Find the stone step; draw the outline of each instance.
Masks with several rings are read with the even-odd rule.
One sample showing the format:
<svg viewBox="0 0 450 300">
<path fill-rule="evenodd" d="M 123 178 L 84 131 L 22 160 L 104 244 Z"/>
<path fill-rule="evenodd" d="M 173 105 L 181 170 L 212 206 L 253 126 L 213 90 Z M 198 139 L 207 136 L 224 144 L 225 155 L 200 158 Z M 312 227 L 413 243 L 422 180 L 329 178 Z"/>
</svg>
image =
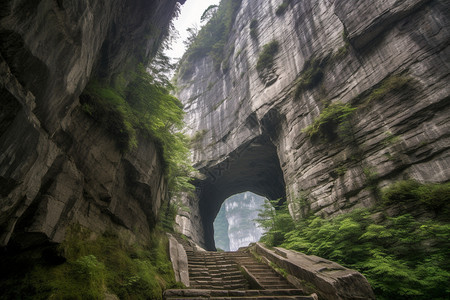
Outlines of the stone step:
<svg viewBox="0 0 450 300">
<path fill-rule="evenodd" d="M 197 300 L 211 299 L 212 300 L 228 300 L 232 299 L 247 300 L 247 299 L 268 300 L 280 299 L 281 300 L 285 299 L 292 300 L 313 300 L 316 298 L 309 296 L 245 296 L 229 297 L 231 296 L 223 297 L 192 297 L 188 296 L 190 297 L 165 297 L 165 299 L 176 300 L 186 299 Z"/>
<path fill-rule="evenodd" d="M 185 299 L 189 298 L 194 299 L 202 299 L 206 298 L 213 299 L 227 299 L 231 298 L 246 299 L 298 299 L 311 300 L 316 298 L 310 296 L 304 295 L 301 290 L 292 289 L 272 290 L 223 290 L 201 289 L 185 289 L 183 290 L 166 290 L 164 294 L 165 299 Z"/>
</svg>

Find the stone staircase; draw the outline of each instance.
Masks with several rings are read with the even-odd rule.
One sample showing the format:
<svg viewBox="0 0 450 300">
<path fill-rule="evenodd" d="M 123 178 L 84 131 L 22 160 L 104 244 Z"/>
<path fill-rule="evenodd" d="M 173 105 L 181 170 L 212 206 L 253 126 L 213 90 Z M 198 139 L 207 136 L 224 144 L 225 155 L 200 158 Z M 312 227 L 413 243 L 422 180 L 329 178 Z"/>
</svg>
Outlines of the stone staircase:
<svg viewBox="0 0 450 300">
<path fill-rule="evenodd" d="M 188 259 L 188 263 L 190 286 L 188 289 L 174 289 L 165 291 L 164 299 L 203 299 L 207 298 L 212 299 L 316 299 L 315 297 L 306 295 L 303 291 L 294 287 L 270 267 L 263 263 L 257 261 L 252 254 L 243 251 L 233 252 L 215 252 L 199 251 L 186 241 L 178 238 L 178 240 L 185 248 Z"/>
<path fill-rule="evenodd" d="M 275 271 L 271 267 L 266 264 L 257 261 L 250 253 L 238 251 L 239 252 L 229 252 L 225 254 L 230 257 L 230 258 L 244 268 L 249 275 L 253 277 L 254 284 L 256 284 L 258 288 L 265 289 L 295 289 L 295 287 L 291 284 L 284 278 Z"/>
</svg>

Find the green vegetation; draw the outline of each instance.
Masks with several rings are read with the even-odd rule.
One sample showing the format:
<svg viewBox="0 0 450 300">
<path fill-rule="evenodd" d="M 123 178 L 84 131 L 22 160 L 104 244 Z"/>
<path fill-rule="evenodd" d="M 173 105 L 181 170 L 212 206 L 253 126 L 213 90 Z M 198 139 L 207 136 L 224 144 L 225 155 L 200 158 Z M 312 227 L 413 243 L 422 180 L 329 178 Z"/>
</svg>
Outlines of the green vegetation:
<svg viewBox="0 0 450 300">
<path fill-rule="evenodd" d="M 196 131 L 194 135 L 190 138 L 190 143 L 191 147 L 194 147 L 198 145 L 201 141 L 208 131 L 205 129 L 201 129 L 203 130 Z"/>
<path fill-rule="evenodd" d="M 256 41 L 258 37 L 257 36 L 258 34 L 257 29 L 258 25 L 258 21 L 255 19 L 253 19 L 250 23 L 249 27 L 250 29 L 250 34 L 251 38 L 255 39 Z"/>
<path fill-rule="evenodd" d="M 337 176 L 341 176 L 345 175 L 346 171 L 347 173 L 347 169 L 344 165 L 340 165 L 334 169 L 334 173 L 335 172 Z"/>
<path fill-rule="evenodd" d="M 202 23 L 203 22 L 208 21 L 214 16 L 217 11 L 218 7 L 218 5 L 210 5 L 203 13 L 200 19 Z"/>
<path fill-rule="evenodd" d="M 260 54 L 259 55 L 257 62 L 256 69 L 261 77 L 264 71 L 272 69 L 274 66 L 274 56 L 278 53 L 279 49 L 279 45 L 278 41 L 274 40 L 269 43 L 263 46 L 263 48 Z"/>
<path fill-rule="evenodd" d="M 2 293 L 1 299 L 103 299 L 106 292 L 117 295 L 121 299 L 162 299 L 162 290 L 173 287 L 181 287 L 175 281 L 174 275 L 167 251 L 168 243 L 164 233 L 153 231 L 149 244 L 137 243 L 133 245 L 124 244 L 124 238 L 107 232 L 99 236 L 87 229 L 78 225 L 73 225 L 68 228 L 65 241 L 59 246 L 59 252 L 63 254 L 66 260 L 55 263 L 48 259 L 49 249 L 45 250 L 43 256 L 36 250 L 23 253 L 18 257 L 11 257 L 7 260 L 2 262 L 2 275 L 6 275 L 0 282 Z"/>
<path fill-rule="evenodd" d="M 321 111 L 320 115 L 313 121 L 313 123 L 302 130 L 304 132 L 311 138 L 318 136 L 324 138 L 329 141 L 333 140 L 338 136 L 342 138 L 347 138 L 351 134 L 351 130 L 350 117 L 356 109 L 349 104 L 345 104 L 338 102 L 330 105 Z"/>
<path fill-rule="evenodd" d="M 192 42 L 189 46 L 180 63 L 179 74 L 181 78 L 186 78 L 192 74 L 194 64 L 196 60 L 206 56 L 211 56 L 217 71 L 219 70 L 222 61 L 225 56 L 224 50 L 227 38 L 228 38 L 235 16 L 241 4 L 241 0 L 230 0 L 228 1 L 221 1 L 218 8 L 208 22 L 198 33 L 192 40 Z"/>
<path fill-rule="evenodd" d="M 450 202 L 448 201 L 450 198 L 450 183 L 442 184 L 435 184 L 431 183 L 427 184 L 422 184 L 413 180 L 406 180 L 404 181 L 399 181 L 388 187 L 382 190 L 382 198 L 385 205 L 388 205 L 398 203 L 420 203 L 424 205 L 429 209 L 437 213 L 442 213 L 442 215 L 447 217 L 447 220 L 450 220 Z"/>
<path fill-rule="evenodd" d="M 292 0 L 284 0 L 283 3 L 278 6 L 275 12 L 277 16 L 280 16 L 284 14 L 289 4 Z"/>
<path fill-rule="evenodd" d="M 388 203 L 395 203 L 399 201 L 416 201 L 427 206 L 432 203 L 432 208 L 439 208 L 437 218 L 431 219 L 416 219 L 406 212 L 392 217 L 385 214 L 385 207 L 358 210 L 330 219 L 313 216 L 303 219 L 294 224 L 284 204 L 276 210 L 269 206 L 265 206 L 258 221 L 267 231 L 261 240 L 269 246 L 279 246 L 330 259 L 350 268 L 358 270 L 366 276 L 373 288 L 378 299 L 447 299 L 450 294 L 448 283 L 450 279 L 450 225 L 448 221 L 448 202 L 450 190 L 450 184 L 420 184 L 412 181 L 398 182 L 383 191 L 383 199 Z M 383 221 L 374 222 L 373 215 L 383 216 Z M 447 206 L 447 210 L 443 210 L 441 205 Z"/>
<path fill-rule="evenodd" d="M 190 165 L 188 148 L 187 146 L 188 140 L 181 131 L 184 125 L 182 104 L 179 100 L 170 94 L 172 87 L 168 82 L 158 80 L 147 72 L 141 64 L 134 75 L 134 79 L 125 87 L 112 87 L 95 80 L 89 83 L 80 98 L 83 110 L 99 123 L 104 125 L 112 137 L 116 140 L 118 148 L 123 152 L 135 149 L 137 145 L 137 137 L 139 133 L 154 140 L 159 146 L 165 165 L 165 169 L 170 191 L 174 193 L 185 190 L 193 190 L 193 186 L 189 184 L 189 176 L 193 169 Z"/>
<path fill-rule="evenodd" d="M 328 57 L 321 59 L 313 57 L 305 63 L 304 70 L 301 75 L 297 80 L 295 84 L 294 99 L 299 99 L 302 92 L 306 90 L 309 90 L 315 87 L 322 81 L 323 77 L 323 66 L 328 62 Z"/>
<path fill-rule="evenodd" d="M 280 245 L 284 242 L 285 238 L 285 233 L 292 231 L 296 227 L 293 220 L 289 213 L 286 201 L 280 205 L 278 200 L 268 200 L 266 199 L 259 212 L 258 217 L 255 221 L 263 228 L 265 232 L 261 237 L 260 241 L 270 246 L 275 246 Z"/>
<path fill-rule="evenodd" d="M 363 167 L 363 173 L 365 177 L 366 184 L 369 189 L 376 193 L 378 193 L 378 186 L 379 176 L 375 169 L 372 167 Z"/>
<path fill-rule="evenodd" d="M 377 101 L 383 98 L 388 94 L 392 92 L 399 92 L 410 87 L 411 87 L 412 81 L 410 77 L 403 75 L 392 75 L 382 81 L 380 85 L 376 88 L 365 98 L 367 103 L 373 101 Z"/>
<path fill-rule="evenodd" d="M 386 137 L 385 138 L 382 142 L 385 146 L 389 146 L 394 144 L 400 141 L 402 139 L 398 136 L 393 134 L 392 132 L 388 131 L 386 132 L 385 133 Z"/>
<path fill-rule="evenodd" d="M 335 59 L 338 59 L 346 56 L 348 52 L 350 47 L 350 43 L 348 39 L 347 33 L 345 30 L 342 32 L 342 36 L 344 43 L 344 45 L 337 50 L 333 55 L 334 60 Z"/>
</svg>

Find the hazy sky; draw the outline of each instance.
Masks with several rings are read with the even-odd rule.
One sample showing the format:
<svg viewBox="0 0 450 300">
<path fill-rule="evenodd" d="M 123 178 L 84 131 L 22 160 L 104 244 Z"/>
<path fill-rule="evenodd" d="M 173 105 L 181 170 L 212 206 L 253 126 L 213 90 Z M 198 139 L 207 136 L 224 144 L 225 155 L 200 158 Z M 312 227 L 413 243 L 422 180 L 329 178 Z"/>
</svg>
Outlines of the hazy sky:
<svg viewBox="0 0 450 300">
<path fill-rule="evenodd" d="M 179 33 L 180 37 L 172 44 L 172 50 L 167 51 L 166 54 L 170 57 L 176 59 L 181 58 L 185 50 L 183 42 L 188 36 L 186 29 L 196 24 L 199 29 L 200 27 L 200 18 L 204 11 L 211 5 L 218 5 L 221 0 L 187 0 L 184 5 L 181 6 L 181 12 L 178 18 L 174 22 L 175 27 Z"/>
</svg>

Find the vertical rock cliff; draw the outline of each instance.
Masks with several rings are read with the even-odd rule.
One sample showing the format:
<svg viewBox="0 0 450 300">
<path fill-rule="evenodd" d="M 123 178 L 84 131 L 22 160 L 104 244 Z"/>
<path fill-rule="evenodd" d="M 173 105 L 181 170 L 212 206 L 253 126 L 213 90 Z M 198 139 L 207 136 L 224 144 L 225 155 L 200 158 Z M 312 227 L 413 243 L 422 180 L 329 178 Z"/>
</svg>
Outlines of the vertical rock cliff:
<svg viewBox="0 0 450 300">
<path fill-rule="evenodd" d="M 261 210 L 265 200 L 263 197 L 249 192 L 239 194 L 235 195 L 225 200 L 214 222 L 214 237 L 216 245 L 219 248 L 226 251 L 236 251 L 241 247 L 245 247 L 252 243 L 258 242 L 264 232 L 262 228 L 255 221 L 258 217 L 259 210 Z"/>
<path fill-rule="evenodd" d="M 195 165 L 205 176 L 197 182 L 199 202 L 190 200 L 191 216 L 178 219 L 186 232 L 209 248 L 214 248 L 211 224 L 223 201 L 230 195 L 248 190 L 273 198 L 286 197 L 292 215 L 298 218 L 309 213 L 332 216 L 361 207 L 374 206 L 377 202 L 379 189 L 397 180 L 410 178 L 423 182 L 445 182 L 450 179 L 449 138 L 450 95 L 449 76 L 450 7 L 448 1 L 437 0 L 379 1 L 374 2 L 353 0 L 285 1 L 280 0 L 260 1 L 242 0 L 226 39 L 219 61 L 214 55 L 184 57 L 178 78 L 179 96 L 187 111 L 186 121 L 195 140 L 193 149 Z M 204 228 L 197 235 L 195 228 Z"/>
<path fill-rule="evenodd" d="M 133 68 L 139 62 L 147 61 L 154 56 L 167 31 L 178 1 L 145 0 L 105 2 L 52 0 L 32 1 L 2 1 L 0 8 L 0 193 L 0 245 L 28 246 L 46 241 L 59 242 L 64 238 L 65 228 L 72 223 L 78 223 L 100 233 L 106 230 L 131 232 L 142 238 L 146 238 L 166 195 L 166 187 L 161 159 L 154 142 L 142 136 L 138 138 L 138 149 L 123 153 L 118 150 L 114 138 L 104 125 L 96 122 L 81 110 L 78 99 L 90 78 L 100 78 L 112 82 L 122 73 Z"/>
</svg>

